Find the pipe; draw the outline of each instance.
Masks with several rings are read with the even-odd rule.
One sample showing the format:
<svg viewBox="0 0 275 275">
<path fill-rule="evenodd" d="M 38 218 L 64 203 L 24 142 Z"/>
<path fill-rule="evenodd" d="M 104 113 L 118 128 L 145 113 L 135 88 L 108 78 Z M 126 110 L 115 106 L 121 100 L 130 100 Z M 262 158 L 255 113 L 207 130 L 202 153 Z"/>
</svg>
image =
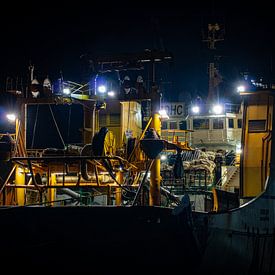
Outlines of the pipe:
<svg viewBox="0 0 275 275">
<path fill-rule="evenodd" d="M 150 178 L 150 182 L 149 201 L 149 205 L 152 206 L 160 206 L 161 202 L 160 189 L 160 158 L 158 155 L 152 164 Z M 152 128 L 154 128 L 156 132 L 160 135 L 161 127 L 160 115 L 158 113 L 154 113 L 152 123 Z"/>
<path fill-rule="evenodd" d="M 86 180 L 87 181 L 91 181 L 92 177 L 88 174 L 87 165 L 87 160 L 81 160 L 81 165 L 80 170 L 81 168 L 81 174 L 82 178 Z M 81 156 L 91 156 L 92 154 L 92 144 L 87 144 L 82 148 L 81 152 Z"/>
<path fill-rule="evenodd" d="M 67 176 L 67 174 L 64 178 L 63 180 L 63 176 L 58 176 L 56 177 L 56 181 L 57 183 L 64 182 L 64 183 L 71 182 L 69 183 L 75 182 L 77 184 L 79 177 L 77 176 Z M 92 178 L 88 181 L 93 181 L 91 180 L 95 181 L 95 177 Z M 80 180 L 80 182 L 87 182 L 87 180 Z"/>
<path fill-rule="evenodd" d="M 75 192 L 68 188 L 61 188 L 61 190 L 64 194 L 68 195 L 73 198 L 78 199 L 82 196 L 78 193 L 76 192 Z"/>
<path fill-rule="evenodd" d="M 122 201 L 122 194 L 121 190 L 122 191 L 120 187 L 118 188 L 116 188 L 115 199 L 116 205 L 121 205 Z M 118 183 L 123 184 L 123 175 L 121 171 L 118 171 L 116 177 L 116 178 L 118 182 Z"/>
<path fill-rule="evenodd" d="M 181 201 L 180 200 L 177 196 L 174 195 L 169 191 L 163 187 L 161 185 L 160 189 L 161 193 L 162 194 L 166 195 L 169 199 L 179 204 L 180 204 Z"/>
</svg>

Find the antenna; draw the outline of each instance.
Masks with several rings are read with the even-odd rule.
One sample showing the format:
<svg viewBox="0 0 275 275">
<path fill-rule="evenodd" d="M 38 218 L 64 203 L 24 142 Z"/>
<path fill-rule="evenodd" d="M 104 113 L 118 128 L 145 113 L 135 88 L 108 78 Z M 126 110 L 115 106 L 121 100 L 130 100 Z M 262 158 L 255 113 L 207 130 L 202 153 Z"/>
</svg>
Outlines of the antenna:
<svg viewBox="0 0 275 275">
<path fill-rule="evenodd" d="M 33 81 L 34 77 L 34 66 L 32 63 L 31 65 L 31 61 L 29 66 L 30 78 L 30 83 Z"/>
<path fill-rule="evenodd" d="M 209 63 L 208 67 L 209 81 L 208 96 L 207 100 L 208 102 L 219 101 L 219 92 L 218 87 L 221 82 L 222 82 L 222 78 L 218 70 L 218 65 L 217 63 L 220 57 L 214 54 L 213 54 Z M 224 40 L 224 29 L 217 23 L 213 24 L 208 24 L 208 26 L 207 37 L 204 37 L 203 42 L 207 42 L 208 44 L 208 48 L 211 52 L 212 51 L 216 50 L 216 43 Z"/>
</svg>

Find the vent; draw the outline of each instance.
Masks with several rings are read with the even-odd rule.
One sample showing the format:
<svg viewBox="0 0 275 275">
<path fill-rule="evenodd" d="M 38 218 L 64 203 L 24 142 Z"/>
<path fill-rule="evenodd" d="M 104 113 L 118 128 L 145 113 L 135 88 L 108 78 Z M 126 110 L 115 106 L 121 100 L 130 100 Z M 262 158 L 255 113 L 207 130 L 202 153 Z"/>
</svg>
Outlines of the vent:
<svg viewBox="0 0 275 275">
<path fill-rule="evenodd" d="M 266 130 L 266 120 L 249 120 L 248 125 L 248 132 L 265 132 Z"/>
<path fill-rule="evenodd" d="M 107 122 L 107 118 L 106 115 L 100 115 L 99 118 L 99 123 L 100 127 L 105 126 L 106 126 Z"/>
<path fill-rule="evenodd" d="M 120 115 L 110 115 L 110 125 L 119 125 L 120 123 Z"/>
</svg>

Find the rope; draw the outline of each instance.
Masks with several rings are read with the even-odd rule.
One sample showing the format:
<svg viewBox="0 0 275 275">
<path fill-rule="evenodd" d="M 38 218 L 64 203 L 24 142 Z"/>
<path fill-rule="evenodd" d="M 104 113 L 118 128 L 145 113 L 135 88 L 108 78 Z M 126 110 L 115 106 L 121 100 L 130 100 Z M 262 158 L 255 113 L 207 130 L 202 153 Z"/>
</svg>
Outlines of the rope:
<svg viewBox="0 0 275 275">
<path fill-rule="evenodd" d="M 37 124 L 38 117 L 39 105 L 38 103 L 37 105 L 36 114 L 35 121 L 34 125 L 33 130 L 32 140 L 31 149 L 33 149 L 35 136 Z"/>
<path fill-rule="evenodd" d="M 66 147 L 60 131 L 59 130 L 56 120 L 55 120 L 53 112 L 51 107 L 50 104 L 48 104 L 52 117 L 56 127 L 58 133 L 62 143 L 65 149 L 65 147 Z"/>
<path fill-rule="evenodd" d="M 148 173 L 151 168 L 154 161 L 154 158 L 149 164 L 147 168 L 144 176 L 139 186 L 134 199 L 132 205 L 133 207 L 137 202 L 137 200 L 142 187 L 144 184 L 147 178 Z"/>
<path fill-rule="evenodd" d="M 129 130 L 129 126 L 130 116 L 130 103 L 131 103 L 129 100 L 128 105 L 128 115 L 127 126 L 127 130 Z"/>
</svg>

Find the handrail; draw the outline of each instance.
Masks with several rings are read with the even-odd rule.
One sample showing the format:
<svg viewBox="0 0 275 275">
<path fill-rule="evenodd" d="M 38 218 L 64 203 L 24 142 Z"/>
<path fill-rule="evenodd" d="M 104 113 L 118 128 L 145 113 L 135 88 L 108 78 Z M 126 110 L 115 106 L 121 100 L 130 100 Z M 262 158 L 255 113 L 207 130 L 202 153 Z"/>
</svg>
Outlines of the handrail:
<svg viewBox="0 0 275 275">
<path fill-rule="evenodd" d="M 228 176 L 229 172 L 229 170 L 227 170 L 219 180 L 216 185 L 216 186 L 221 187 L 222 186 L 222 182 L 225 177 Z M 233 164 L 235 161 L 235 160 L 234 158 L 228 166 L 232 166 L 238 168 L 235 166 L 233 166 Z M 229 176 L 231 176 L 235 173 L 233 173 Z"/>
<path fill-rule="evenodd" d="M 14 165 L 11 170 L 5 181 L 0 190 L 0 196 L 3 191 L 8 182 L 16 167 L 16 165 Z"/>
<path fill-rule="evenodd" d="M 11 133 L 8 134 L 4 133 L 0 133 L 0 138 L 2 138 L 2 137 L 7 135 L 11 136 L 14 141 L 16 137 L 16 134 L 9 134 Z"/>
<path fill-rule="evenodd" d="M 270 130 L 267 135 L 264 137 L 262 137 L 262 152 L 261 169 L 261 184 L 262 190 L 265 181 L 264 176 L 268 175 L 267 174 L 266 167 L 268 166 L 266 165 L 267 163 L 268 149 L 269 143 L 272 138 L 272 134 Z M 265 171 L 262 170 L 264 169 Z M 264 168 L 265 166 L 265 170 Z"/>
<path fill-rule="evenodd" d="M 9 160 L 12 161 L 22 164 L 22 161 L 38 161 L 36 162 L 43 161 L 60 161 L 64 162 L 64 161 L 91 160 L 118 160 L 122 168 L 123 166 L 123 161 L 124 159 L 118 156 L 67 156 L 61 155 L 63 156 L 54 156 L 34 157 L 13 157 Z"/>
</svg>

